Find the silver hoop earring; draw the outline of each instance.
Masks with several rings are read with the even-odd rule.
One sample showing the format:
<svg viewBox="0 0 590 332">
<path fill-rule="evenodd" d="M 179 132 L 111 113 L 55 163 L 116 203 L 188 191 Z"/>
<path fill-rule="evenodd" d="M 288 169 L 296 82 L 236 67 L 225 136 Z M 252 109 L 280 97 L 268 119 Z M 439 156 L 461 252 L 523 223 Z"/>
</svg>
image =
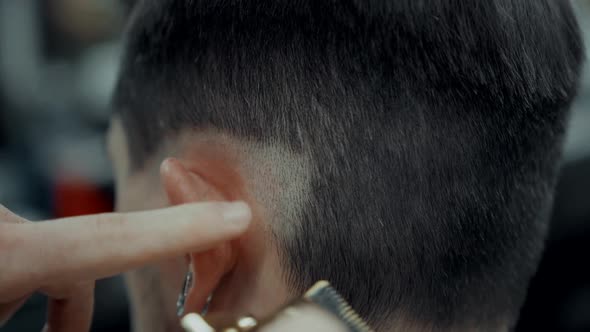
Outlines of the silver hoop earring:
<svg viewBox="0 0 590 332">
<path fill-rule="evenodd" d="M 185 307 L 186 299 L 190 290 L 193 286 L 194 282 L 194 277 L 193 272 L 189 270 L 186 275 L 184 280 L 183 285 L 176 304 L 177 306 L 177 315 L 180 317 L 184 315 L 185 311 Z M 207 313 L 211 303 L 213 294 L 210 294 L 207 299 L 206 302 L 201 311 L 201 316 L 205 316 Z"/>
<path fill-rule="evenodd" d="M 208 312 L 212 298 L 213 294 L 210 294 L 207 299 L 205 304 L 201 312 L 201 316 L 204 317 Z"/>
<path fill-rule="evenodd" d="M 191 288 L 192 288 L 194 281 L 194 277 L 192 271 L 189 270 L 186 275 L 184 280 L 183 285 L 176 304 L 177 306 L 177 314 L 180 318 L 184 313 L 185 309 L 185 305 L 186 299 Z"/>
</svg>

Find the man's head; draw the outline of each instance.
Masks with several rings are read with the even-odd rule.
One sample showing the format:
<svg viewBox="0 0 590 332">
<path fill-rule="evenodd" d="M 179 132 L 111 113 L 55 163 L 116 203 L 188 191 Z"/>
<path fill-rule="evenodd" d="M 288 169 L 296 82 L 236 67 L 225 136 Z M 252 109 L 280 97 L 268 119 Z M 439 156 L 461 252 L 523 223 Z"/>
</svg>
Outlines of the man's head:
<svg viewBox="0 0 590 332">
<path fill-rule="evenodd" d="M 129 281 L 135 314 L 142 330 L 175 327 L 174 303 L 189 261 L 197 272 L 190 308 L 197 311 L 212 292 L 211 315 L 267 314 L 320 279 L 330 280 L 362 315 L 380 330 L 415 328 L 421 330 L 470 329 L 503 329 L 514 323 L 543 246 L 569 104 L 575 94 L 583 52 L 578 30 L 568 0 L 489 1 L 267 0 L 190 1 L 145 0 L 134 10 L 127 36 L 126 53 L 114 102 L 117 111 L 112 131 L 118 187 L 118 205 L 125 210 L 202 200 L 246 200 L 254 210 L 254 227 L 242 238 L 209 251 L 130 273 Z"/>
</svg>

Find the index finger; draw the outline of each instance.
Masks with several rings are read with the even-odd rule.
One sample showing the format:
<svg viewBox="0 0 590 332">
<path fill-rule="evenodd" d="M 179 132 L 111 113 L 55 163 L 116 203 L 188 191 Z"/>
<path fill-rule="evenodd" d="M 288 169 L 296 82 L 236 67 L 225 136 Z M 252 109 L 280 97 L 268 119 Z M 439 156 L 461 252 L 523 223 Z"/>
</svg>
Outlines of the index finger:
<svg viewBox="0 0 590 332">
<path fill-rule="evenodd" d="M 36 272 L 33 277 L 48 284 L 58 281 L 69 280 L 92 280 L 112 275 L 165 258 L 208 249 L 223 241 L 227 241 L 245 232 L 251 219 L 251 212 L 246 202 L 234 203 L 204 203 L 184 205 L 158 210 L 120 214 L 116 213 L 71 218 L 39 223 L 19 225 L 21 227 L 27 227 L 26 234 L 22 235 L 28 244 L 23 249 L 27 255 L 19 255 L 30 259 L 29 264 L 20 264 L 25 269 L 31 270 L 29 266 L 34 266 Z"/>
</svg>

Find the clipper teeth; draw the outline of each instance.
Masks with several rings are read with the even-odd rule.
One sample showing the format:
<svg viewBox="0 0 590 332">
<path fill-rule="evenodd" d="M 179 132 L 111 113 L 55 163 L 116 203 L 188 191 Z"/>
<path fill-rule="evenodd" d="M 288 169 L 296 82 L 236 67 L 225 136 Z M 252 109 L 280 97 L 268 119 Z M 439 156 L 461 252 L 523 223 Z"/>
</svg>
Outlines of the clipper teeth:
<svg viewBox="0 0 590 332">
<path fill-rule="evenodd" d="M 346 324 L 351 332 L 374 332 L 368 325 L 354 310 L 334 288 L 326 281 L 319 281 L 309 290 L 305 293 L 304 298 L 319 305 L 334 314 Z"/>
</svg>

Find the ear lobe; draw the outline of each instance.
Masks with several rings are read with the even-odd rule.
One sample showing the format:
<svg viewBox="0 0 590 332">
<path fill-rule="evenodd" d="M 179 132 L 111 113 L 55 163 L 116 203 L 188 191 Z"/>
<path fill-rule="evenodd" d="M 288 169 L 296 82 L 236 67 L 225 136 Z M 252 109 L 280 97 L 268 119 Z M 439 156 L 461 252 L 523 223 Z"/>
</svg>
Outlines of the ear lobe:
<svg viewBox="0 0 590 332">
<path fill-rule="evenodd" d="M 235 257 L 231 243 L 228 242 L 215 248 L 205 252 L 191 254 L 191 266 L 193 274 L 193 286 L 188 293 L 185 304 L 186 312 L 197 312 L 199 315 L 207 304 L 209 296 L 215 296 L 214 292 L 221 282 L 223 278 L 233 267 L 235 263 Z"/>
</svg>

